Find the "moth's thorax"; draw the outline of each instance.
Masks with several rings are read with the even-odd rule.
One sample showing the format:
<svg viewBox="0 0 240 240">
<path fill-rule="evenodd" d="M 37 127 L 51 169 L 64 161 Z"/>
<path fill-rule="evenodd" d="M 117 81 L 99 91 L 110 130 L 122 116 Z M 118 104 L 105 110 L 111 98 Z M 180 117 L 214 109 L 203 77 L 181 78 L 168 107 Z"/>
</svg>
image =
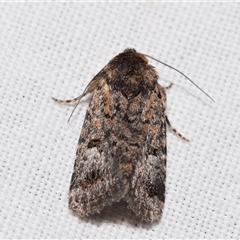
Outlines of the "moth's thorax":
<svg viewBox="0 0 240 240">
<path fill-rule="evenodd" d="M 139 94 L 140 92 L 144 94 L 154 89 L 157 83 L 158 75 L 154 67 L 148 64 L 148 60 L 145 55 L 137 52 L 133 49 L 126 49 L 125 51 L 119 54 L 115 57 L 109 62 L 110 69 L 112 69 L 114 77 L 110 79 L 110 84 L 117 90 L 122 92 L 127 98 L 131 98 Z"/>
</svg>

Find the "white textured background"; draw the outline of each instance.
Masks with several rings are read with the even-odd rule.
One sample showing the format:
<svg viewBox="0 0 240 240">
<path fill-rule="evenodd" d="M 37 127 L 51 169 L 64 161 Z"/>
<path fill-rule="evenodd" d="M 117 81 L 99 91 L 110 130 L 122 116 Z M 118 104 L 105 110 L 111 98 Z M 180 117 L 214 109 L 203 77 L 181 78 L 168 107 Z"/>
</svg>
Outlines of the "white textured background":
<svg viewBox="0 0 240 240">
<path fill-rule="evenodd" d="M 240 4 L 236 3 L 105 3 L 14 3 L 8 4 L 0 3 L 0 127 L 1 140 L 0 149 L 0 238 L 202 238 L 240 238 L 240 129 Z M 79 219 L 71 214 L 67 206 L 67 195 L 74 162 L 77 143 L 88 101 L 86 98 L 75 112 L 69 124 L 67 120 L 74 107 L 55 104 L 49 97 L 53 96 L 64 99 L 78 96 L 96 73 L 113 57 L 127 47 L 134 47 L 139 51 L 153 56 L 177 68 L 185 73 L 214 98 L 215 104 L 180 75 L 156 62 L 150 61 L 157 69 L 160 74 L 159 84 L 166 86 L 172 81 L 175 85 L 168 92 L 168 116 L 173 125 L 185 136 L 192 141 L 189 145 L 168 131 L 167 196 L 162 220 L 152 224 L 143 223 L 122 203 L 107 208 L 100 214 L 89 218 Z"/>
</svg>

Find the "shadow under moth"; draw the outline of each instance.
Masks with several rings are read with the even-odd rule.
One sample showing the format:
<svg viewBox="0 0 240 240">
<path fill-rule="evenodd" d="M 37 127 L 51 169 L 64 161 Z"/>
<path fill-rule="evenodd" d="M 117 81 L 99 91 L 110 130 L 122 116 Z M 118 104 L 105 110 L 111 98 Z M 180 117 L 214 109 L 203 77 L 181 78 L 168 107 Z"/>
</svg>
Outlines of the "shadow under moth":
<svg viewBox="0 0 240 240">
<path fill-rule="evenodd" d="M 134 49 L 127 49 L 116 56 L 94 77 L 80 96 L 71 100 L 60 100 L 53 98 L 56 102 L 67 103 L 79 102 L 86 94 L 91 93 L 92 97 L 87 111 L 78 143 L 74 168 L 71 180 L 69 195 L 69 208 L 81 217 L 100 212 L 103 208 L 121 200 L 127 202 L 129 208 L 144 221 L 150 222 L 160 219 L 163 210 L 165 199 L 166 162 L 167 157 L 166 126 L 184 140 L 188 141 L 171 126 L 166 114 L 166 96 L 165 89 L 171 87 L 163 87 L 157 83 L 158 74 L 153 66 L 149 65 L 147 57 L 160 61 L 148 55 L 139 53 Z M 163 64 L 179 72 L 179 71 L 163 62 Z M 191 81 L 188 77 L 181 73 Z"/>
</svg>

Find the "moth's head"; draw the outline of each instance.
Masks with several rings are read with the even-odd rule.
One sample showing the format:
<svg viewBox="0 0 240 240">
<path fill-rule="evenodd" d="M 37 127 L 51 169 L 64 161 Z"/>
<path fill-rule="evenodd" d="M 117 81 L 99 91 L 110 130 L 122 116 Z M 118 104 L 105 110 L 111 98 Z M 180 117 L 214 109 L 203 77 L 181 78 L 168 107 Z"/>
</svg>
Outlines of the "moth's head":
<svg viewBox="0 0 240 240">
<path fill-rule="evenodd" d="M 143 54 L 139 53 L 133 48 L 128 48 L 126 49 L 121 53 L 116 56 L 113 60 L 116 60 L 121 62 L 124 61 L 131 63 L 136 62 L 146 64 L 148 64 L 148 60 L 146 56 Z"/>
<path fill-rule="evenodd" d="M 128 52 L 137 53 L 137 51 L 133 48 L 127 48 L 122 52 Z"/>
</svg>

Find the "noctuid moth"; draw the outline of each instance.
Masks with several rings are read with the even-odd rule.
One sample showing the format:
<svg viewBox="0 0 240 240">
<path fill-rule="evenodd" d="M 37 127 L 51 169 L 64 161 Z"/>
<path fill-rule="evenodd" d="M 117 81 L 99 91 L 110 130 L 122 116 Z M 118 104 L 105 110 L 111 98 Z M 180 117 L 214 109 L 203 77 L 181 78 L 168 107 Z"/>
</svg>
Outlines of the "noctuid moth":
<svg viewBox="0 0 240 240">
<path fill-rule="evenodd" d="M 69 208 L 81 217 L 100 212 L 104 207 L 121 200 L 127 202 L 129 208 L 144 221 L 150 222 L 160 219 L 165 201 L 165 188 L 167 149 L 166 140 L 166 126 L 183 139 L 188 141 L 171 126 L 166 114 L 166 89 L 172 86 L 164 87 L 158 84 L 158 74 L 153 66 L 149 65 L 147 57 L 155 59 L 145 54 L 138 53 L 135 49 L 127 49 L 113 58 L 89 83 L 82 95 L 72 100 L 60 100 L 53 98 L 57 102 L 66 103 L 79 102 L 81 98 L 87 94 L 92 92 L 92 97 L 87 111 L 78 143 L 74 168 L 71 180 L 69 195 Z"/>
</svg>

